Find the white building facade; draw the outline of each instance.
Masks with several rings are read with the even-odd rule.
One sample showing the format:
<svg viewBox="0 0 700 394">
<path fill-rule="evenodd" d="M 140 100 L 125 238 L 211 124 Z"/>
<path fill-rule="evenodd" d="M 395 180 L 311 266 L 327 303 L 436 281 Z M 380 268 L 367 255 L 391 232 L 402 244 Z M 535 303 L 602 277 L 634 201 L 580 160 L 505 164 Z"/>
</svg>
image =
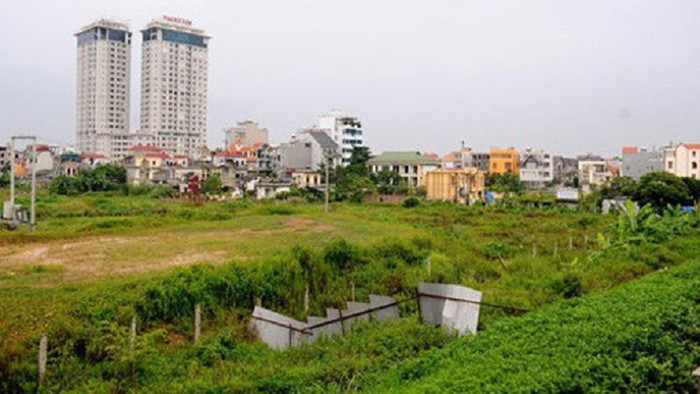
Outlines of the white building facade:
<svg viewBox="0 0 700 394">
<path fill-rule="evenodd" d="M 141 115 L 141 133 L 151 135 L 155 145 L 172 153 L 189 155 L 195 157 L 199 156 L 206 144 L 207 130 L 208 74 L 208 37 L 203 30 L 192 27 L 192 22 L 181 18 L 164 17 L 150 22 L 142 32 L 143 43 L 142 48 Z"/>
<path fill-rule="evenodd" d="M 554 180 L 553 163 L 553 156 L 547 152 L 534 150 L 528 147 L 521 157 L 520 172 L 520 180 L 528 187 L 542 187 L 546 184 Z"/>
<path fill-rule="evenodd" d="M 679 144 L 677 145 L 668 147 L 663 150 L 664 170 L 680 177 L 689 177 L 691 178 L 700 179 L 700 144 Z"/>
<path fill-rule="evenodd" d="M 97 153 L 112 154 L 112 139 L 117 135 L 126 135 L 129 130 L 130 108 L 130 71 L 132 34 L 126 24 L 102 19 L 81 28 L 75 34 L 77 39 L 76 146 L 79 151 L 86 153 Z"/>
<path fill-rule="evenodd" d="M 362 125 L 360 121 L 354 117 L 345 116 L 339 111 L 332 111 L 331 113 L 320 117 L 318 128 L 321 129 L 331 137 L 335 143 L 339 145 L 342 158 L 341 161 L 343 165 L 349 164 L 352 151 L 355 146 L 364 146 L 364 139 Z"/>
</svg>

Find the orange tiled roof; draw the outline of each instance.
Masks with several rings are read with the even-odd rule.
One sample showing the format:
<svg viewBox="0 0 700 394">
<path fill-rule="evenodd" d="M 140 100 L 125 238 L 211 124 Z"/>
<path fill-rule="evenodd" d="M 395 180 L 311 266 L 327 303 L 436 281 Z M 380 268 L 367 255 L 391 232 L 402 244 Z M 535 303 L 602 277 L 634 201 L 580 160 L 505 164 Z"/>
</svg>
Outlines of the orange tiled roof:
<svg viewBox="0 0 700 394">
<path fill-rule="evenodd" d="M 144 151 L 161 152 L 165 151 L 165 149 L 150 145 L 136 145 L 131 148 L 132 151 Z"/>
<path fill-rule="evenodd" d="M 449 162 L 457 160 L 457 156 L 456 158 L 457 153 L 459 153 L 458 151 L 454 151 L 449 153 L 440 160 L 444 162 Z"/>
<path fill-rule="evenodd" d="M 638 148 L 633 146 L 626 146 L 622 147 L 622 153 L 625 154 L 631 154 L 638 153 Z"/>
<path fill-rule="evenodd" d="M 692 150 L 696 150 L 700 149 L 700 144 L 681 144 L 688 149 Z"/>
</svg>

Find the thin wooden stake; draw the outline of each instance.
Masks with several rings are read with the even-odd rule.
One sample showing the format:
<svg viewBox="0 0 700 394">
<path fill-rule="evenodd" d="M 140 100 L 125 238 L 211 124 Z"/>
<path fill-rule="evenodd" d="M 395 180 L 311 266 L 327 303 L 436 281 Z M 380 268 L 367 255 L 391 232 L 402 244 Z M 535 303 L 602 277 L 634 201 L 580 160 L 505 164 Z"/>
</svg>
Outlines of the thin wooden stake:
<svg viewBox="0 0 700 394">
<path fill-rule="evenodd" d="M 569 250 L 573 250 L 573 238 L 571 234 L 569 236 L 569 240 L 568 244 Z"/>
<path fill-rule="evenodd" d="M 588 235 L 586 234 L 584 234 L 584 248 L 587 249 L 588 245 Z"/>
<path fill-rule="evenodd" d="M 497 255 L 497 256 L 500 262 L 500 263 L 504 269 L 505 270 L 506 270 L 507 272 L 508 268 L 504 260 L 500 254 Z"/>
<path fill-rule="evenodd" d="M 532 257 L 535 258 L 536 258 L 537 252 L 536 248 L 536 244 L 533 243 L 532 250 Z"/>
<path fill-rule="evenodd" d="M 431 259 L 429 256 L 427 259 L 427 274 L 429 278 L 431 274 Z"/>
<path fill-rule="evenodd" d="M 195 304 L 195 309 L 194 314 L 195 312 L 194 323 L 195 327 L 194 328 L 194 344 L 198 343 L 201 332 L 201 307 L 199 303 Z"/>
<path fill-rule="evenodd" d="M 556 241 L 554 244 L 554 249 L 553 253 L 554 257 L 557 257 L 558 255 L 558 244 Z"/>
<path fill-rule="evenodd" d="M 341 326 L 341 331 L 344 336 L 345 334 L 345 327 L 344 320 L 342 312 L 342 309 L 338 309 Z"/>
<path fill-rule="evenodd" d="M 308 312 L 309 308 L 309 286 L 310 285 L 306 284 L 304 296 L 304 311 L 307 312 Z"/>
<path fill-rule="evenodd" d="M 354 281 L 352 281 L 350 282 L 351 290 L 351 301 L 354 302 L 355 302 L 355 286 Z"/>
<path fill-rule="evenodd" d="M 39 371 L 38 382 L 40 388 L 45 378 L 46 370 L 47 358 L 48 342 L 46 334 L 42 334 L 40 339 L 39 350 L 38 367 Z"/>
</svg>

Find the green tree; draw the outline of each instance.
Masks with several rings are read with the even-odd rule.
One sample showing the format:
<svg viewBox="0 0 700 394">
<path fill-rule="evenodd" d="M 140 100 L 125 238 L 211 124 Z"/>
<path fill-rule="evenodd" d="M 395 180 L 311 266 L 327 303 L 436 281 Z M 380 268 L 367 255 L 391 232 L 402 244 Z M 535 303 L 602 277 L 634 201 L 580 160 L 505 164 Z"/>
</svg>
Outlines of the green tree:
<svg viewBox="0 0 700 394">
<path fill-rule="evenodd" d="M 485 179 L 486 187 L 491 190 L 498 192 L 504 192 L 519 193 L 523 191 L 524 187 L 521 182 L 518 174 L 508 173 L 503 174 L 488 174 Z"/>
<path fill-rule="evenodd" d="M 65 175 L 61 175 L 57 177 L 50 183 L 49 188 L 50 193 L 54 194 L 65 195 L 74 195 L 80 192 L 75 189 L 75 183 L 72 178 Z"/>
<path fill-rule="evenodd" d="M 370 172 L 367 163 L 370 159 L 371 155 L 370 151 L 368 147 L 360 146 L 354 146 L 353 150 L 351 155 L 349 164 L 345 168 L 345 174 L 354 174 L 365 177 L 369 177 Z"/>
<path fill-rule="evenodd" d="M 692 199 L 689 189 L 685 182 L 680 178 L 672 174 L 665 172 L 652 172 L 642 176 L 633 195 L 633 199 L 641 206 L 649 204 L 659 213 L 668 205 L 686 205 L 691 203 Z"/>
<path fill-rule="evenodd" d="M 689 191 L 690 196 L 693 202 L 696 203 L 700 201 L 700 179 L 698 179 L 687 177 L 681 178 L 686 185 Z"/>
<path fill-rule="evenodd" d="M 222 182 L 220 174 L 216 173 L 210 175 L 208 179 L 203 182 L 202 183 L 201 189 L 203 193 L 209 193 L 213 194 L 220 193 L 222 188 Z"/>
<path fill-rule="evenodd" d="M 602 198 L 606 199 L 624 196 L 632 196 L 636 191 L 637 186 L 637 182 L 633 178 L 626 176 L 622 176 L 614 178 L 610 181 L 602 186 L 599 190 Z"/>
<path fill-rule="evenodd" d="M 371 176 L 371 177 L 379 192 L 383 194 L 400 194 L 405 193 L 408 189 L 407 181 L 396 172 L 387 170 L 383 170 Z"/>
<path fill-rule="evenodd" d="M 0 187 L 5 187 L 9 186 L 10 182 L 10 167 L 11 166 L 7 165 L 0 169 Z"/>
<path fill-rule="evenodd" d="M 361 202 L 364 196 L 375 193 L 376 191 L 376 187 L 369 177 L 351 173 L 343 175 L 336 185 L 336 199 L 341 200 L 347 200 L 355 202 Z"/>
</svg>

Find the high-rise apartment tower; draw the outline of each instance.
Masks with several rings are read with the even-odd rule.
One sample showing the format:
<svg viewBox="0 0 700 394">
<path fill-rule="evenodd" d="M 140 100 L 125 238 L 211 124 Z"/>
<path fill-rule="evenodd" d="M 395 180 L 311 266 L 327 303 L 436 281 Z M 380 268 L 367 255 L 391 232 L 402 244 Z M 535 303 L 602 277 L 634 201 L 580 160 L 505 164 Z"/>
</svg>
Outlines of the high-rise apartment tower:
<svg viewBox="0 0 700 394">
<path fill-rule="evenodd" d="M 130 82 L 131 32 L 126 24 L 102 19 L 81 28 L 75 35 L 77 39 L 77 103 L 76 144 L 79 151 L 87 153 L 99 152 L 109 154 L 112 139 L 114 135 L 125 135 L 129 129 Z"/>
<path fill-rule="evenodd" d="M 208 62 L 208 37 L 203 30 L 192 27 L 192 21 L 167 16 L 150 22 L 142 32 L 143 43 L 142 50 L 141 115 L 141 133 L 153 135 L 154 144 L 173 153 L 198 156 L 206 144 L 207 130 Z"/>
</svg>

